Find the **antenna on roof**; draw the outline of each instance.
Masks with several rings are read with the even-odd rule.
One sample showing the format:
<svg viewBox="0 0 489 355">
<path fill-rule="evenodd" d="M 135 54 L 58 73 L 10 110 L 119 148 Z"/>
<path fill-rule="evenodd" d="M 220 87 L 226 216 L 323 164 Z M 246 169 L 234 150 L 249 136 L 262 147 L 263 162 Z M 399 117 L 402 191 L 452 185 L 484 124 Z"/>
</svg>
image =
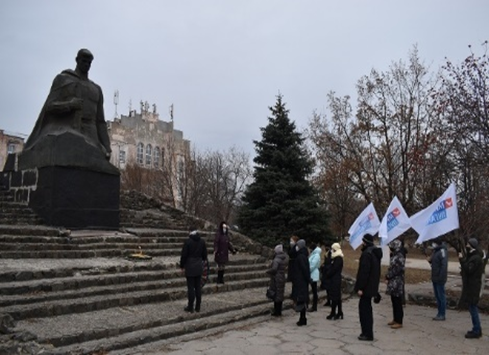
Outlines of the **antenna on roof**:
<svg viewBox="0 0 489 355">
<path fill-rule="evenodd" d="M 115 113 L 114 118 L 118 118 L 117 105 L 118 107 L 119 99 L 119 92 L 117 89 L 114 93 L 114 97 L 113 101 L 115 106 Z"/>
</svg>

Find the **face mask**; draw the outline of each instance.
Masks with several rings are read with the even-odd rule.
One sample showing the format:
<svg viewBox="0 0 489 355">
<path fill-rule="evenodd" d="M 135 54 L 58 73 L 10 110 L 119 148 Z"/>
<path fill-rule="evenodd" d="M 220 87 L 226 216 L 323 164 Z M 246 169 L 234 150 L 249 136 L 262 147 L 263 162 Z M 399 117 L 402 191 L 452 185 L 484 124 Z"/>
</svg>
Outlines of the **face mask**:
<svg viewBox="0 0 489 355">
<path fill-rule="evenodd" d="M 295 243 L 293 239 L 290 239 L 290 245 L 294 245 Z"/>
<path fill-rule="evenodd" d="M 472 252 L 472 248 L 470 247 L 466 247 L 466 253 L 468 254 Z"/>
<path fill-rule="evenodd" d="M 432 243 L 432 247 L 435 248 L 439 245 L 436 243 Z"/>
<path fill-rule="evenodd" d="M 224 233 L 228 232 L 227 231 L 227 226 L 225 225 L 224 224 L 222 228 Z"/>
<path fill-rule="evenodd" d="M 296 251 L 299 251 L 299 247 L 297 246 L 295 247 Z"/>
</svg>

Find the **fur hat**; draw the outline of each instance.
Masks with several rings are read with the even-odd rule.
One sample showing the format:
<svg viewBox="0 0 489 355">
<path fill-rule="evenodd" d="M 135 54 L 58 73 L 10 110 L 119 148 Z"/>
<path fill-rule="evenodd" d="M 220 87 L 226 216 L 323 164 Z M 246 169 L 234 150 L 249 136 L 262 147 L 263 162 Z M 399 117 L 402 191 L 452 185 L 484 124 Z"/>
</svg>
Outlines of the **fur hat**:
<svg viewBox="0 0 489 355">
<path fill-rule="evenodd" d="M 300 239 L 297 243 L 298 248 L 301 249 L 305 247 L 306 245 L 306 243 L 304 239 Z"/>
<path fill-rule="evenodd" d="M 274 251 L 274 252 L 278 254 L 279 253 L 283 252 L 283 245 L 281 244 L 279 244 L 275 246 Z"/>
<path fill-rule="evenodd" d="M 468 244 L 474 249 L 477 249 L 478 245 L 478 242 L 476 238 L 471 238 L 468 240 Z"/>
<path fill-rule="evenodd" d="M 362 237 L 364 238 L 361 240 L 367 244 L 373 244 L 374 242 L 373 243 L 374 237 L 370 234 L 366 234 Z"/>
<path fill-rule="evenodd" d="M 341 245 L 338 243 L 334 243 L 333 245 L 332 243 L 331 249 L 334 251 L 340 250 L 341 249 Z"/>
</svg>

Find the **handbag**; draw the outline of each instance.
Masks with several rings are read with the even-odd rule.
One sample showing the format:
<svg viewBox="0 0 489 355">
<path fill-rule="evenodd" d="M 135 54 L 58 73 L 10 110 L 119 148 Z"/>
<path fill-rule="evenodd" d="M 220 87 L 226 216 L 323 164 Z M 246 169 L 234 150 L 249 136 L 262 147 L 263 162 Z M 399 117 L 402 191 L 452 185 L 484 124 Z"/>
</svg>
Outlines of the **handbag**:
<svg viewBox="0 0 489 355">
<path fill-rule="evenodd" d="M 266 292 L 266 297 L 271 300 L 274 300 L 276 295 L 275 291 L 270 288 L 268 288 Z"/>
</svg>

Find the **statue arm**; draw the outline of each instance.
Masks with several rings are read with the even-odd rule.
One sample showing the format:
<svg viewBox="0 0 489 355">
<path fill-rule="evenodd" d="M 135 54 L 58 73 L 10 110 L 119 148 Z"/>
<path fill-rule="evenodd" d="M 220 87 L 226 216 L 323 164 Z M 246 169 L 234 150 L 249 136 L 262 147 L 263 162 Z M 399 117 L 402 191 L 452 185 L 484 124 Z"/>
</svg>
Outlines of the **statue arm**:
<svg viewBox="0 0 489 355">
<path fill-rule="evenodd" d="M 83 100 L 74 96 L 68 98 L 66 94 L 71 91 L 66 89 L 69 84 L 63 74 L 61 74 L 56 76 L 54 80 L 51 88 L 50 93 L 46 101 L 45 112 L 49 114 L 61 115 L 69 113 L 73 111 L 82 109 Z"/>
<path fill-rule="evenodd" d="M 103 95 L 102 91 L 100 87 L 98 87 L 99 93 L 99 100 L 97 108 L 97 112 L 96 123 L 98 135 L 100 142 L 104 147 L 106 151 L 108 156 L 107 158 L 110 158 L 111 151 L 110 140 L 108 133 L 107 124 L 104 117 L 103 100 Z"/>
</svg>

